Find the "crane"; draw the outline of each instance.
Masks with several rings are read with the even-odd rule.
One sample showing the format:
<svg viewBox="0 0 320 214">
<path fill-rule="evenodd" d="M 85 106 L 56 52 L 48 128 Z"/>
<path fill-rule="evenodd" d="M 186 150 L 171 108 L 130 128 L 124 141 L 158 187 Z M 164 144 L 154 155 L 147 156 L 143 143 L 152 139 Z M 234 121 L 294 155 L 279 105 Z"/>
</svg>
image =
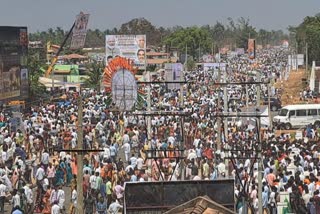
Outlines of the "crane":
<svg viewBox="0 0 320 214">
<path fill-rule="evenodd" d="M 49 76 L 51 73 L 56 62 L 57 62 L 59 55 L 63 49 L 64 46 L 66 42 L 70 36 L 75 26 L 75 21 L 70 30 L 64 39 L 62 43 L 57 52 L 51 60 L 51 62 L 48 68 L 45 73 L 45 77 L 49 77 Z"/>
</svg>

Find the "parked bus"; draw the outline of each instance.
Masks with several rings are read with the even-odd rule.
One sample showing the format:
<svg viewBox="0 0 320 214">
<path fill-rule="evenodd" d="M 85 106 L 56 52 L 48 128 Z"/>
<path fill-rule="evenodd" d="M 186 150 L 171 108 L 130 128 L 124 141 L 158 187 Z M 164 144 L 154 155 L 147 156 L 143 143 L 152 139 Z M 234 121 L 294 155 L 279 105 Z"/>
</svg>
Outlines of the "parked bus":
<svg viewBox="0 0 320 214">
<path fill-rule="evenodd" d="M 311 124 L 318 128 L 320 127 L 320 104 L 303 104 L 299 105 L 289 105 L 284 107 L 279 111 L 278 115 L 273 118 L 273 124 L 279 128 L 283 128 L 288 130 L 294 128 L 298 128 Z"/>
</svg>

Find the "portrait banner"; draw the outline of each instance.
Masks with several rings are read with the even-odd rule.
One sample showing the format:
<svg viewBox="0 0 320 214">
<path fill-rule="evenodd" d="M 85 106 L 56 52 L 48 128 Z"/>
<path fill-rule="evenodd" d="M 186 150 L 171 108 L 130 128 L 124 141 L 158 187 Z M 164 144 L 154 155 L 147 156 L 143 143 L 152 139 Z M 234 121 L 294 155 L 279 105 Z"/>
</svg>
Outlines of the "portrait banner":
<svg viewBox="0 0 320 214">
<path fill-rule="evenodd" d="M 114 58 L 118 56 L 126 58 L 131 60 L 135 66 L 139 67 L 140 68 L 145 66 L 146 60 L 146 36 L 144 35 L 107 35 L 106 38 L 106 65 Z"/>
<path fill-rule="evenodd" d="M 85 42 L 87 31 L 87 27 L 89 18 L 89 14 L 80 13 L 76 18 L 75 25 L 72 32 L 72 36 L 70 49 L 76 49 L 83 48 L 85 44 Z"/>
<path fill-rule="evenodd" d="M 255 59 L 256 51 L 255 43 L 255 39 L 249 39 L 248 42 L 248 55 L 250 59 Z"/>
</svg>

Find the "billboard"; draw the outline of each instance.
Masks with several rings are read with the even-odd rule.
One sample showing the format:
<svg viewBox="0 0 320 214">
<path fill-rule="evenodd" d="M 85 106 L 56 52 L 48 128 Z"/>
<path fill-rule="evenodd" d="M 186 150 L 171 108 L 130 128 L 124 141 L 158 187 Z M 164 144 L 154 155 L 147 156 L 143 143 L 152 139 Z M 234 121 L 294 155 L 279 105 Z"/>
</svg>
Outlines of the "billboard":
<svg viewBox="0 0 320 214">
<path fill-rule="evenodd" d="M 255 59 L 256 52 L 255 41 L 254 39 L 248 39 L 248 54 L 250 59 Z"/>
<path fill-rule="evenodd" d="M 28 95 L 28 84 L 25 88 L 21 88 L 21 68 L 26 68 L 27 64 L 28 36 L 26 27 L 0 27 L 0 100 L 2 100 L 17 97 L 23 95 Z M 28 80 L 25 80 L 26 84 Z"/>
<path fill-rule="evenodd" d="M 118 56 L 126 58 L 131 60 L 134 64 L 136 66 L 140 68 L 144 67 L 146 63 L 146 36 L 144 35 L 106 35 L 106 66 L 109 62 L 109 61 Z"/>
<path fill-rule="evenodd" d="M 180 63 L 166 63 L 165 66 L 165 81 L 168 82 L 172 82 L 176 81 L 179 82 L 183 76 L 183 65 Z M 169 83 L 171 84 L 167 84 L 167 88 L 171 90 L 176 89 L 180 89 L 180 83 Z"/>
<path fill-rule="evenodd" d="M 228 179 L 222 179 L 224 180 L 205 181 L 207 180 L 191 181 L 176 181 L 144 182 L 129 182 L 125 183 L 124 202 L 124 211 L 126 214 L 133 213 L 158 213 L 156 211 L 163 213 L 177 206 L 187 202 L 199 196 L 207 196 L 212 200 L 230 209 L 234 208 L 235 201 L 234 194 L 234 180 Z"/>
<path fill-rule="evenodd" d="M 85 40 L 87 32 L 87 27 L 89 18 L 89 14 L 85 14 L 81 12 L 80 14 L 76 16 L 75 26 L 74 27 L 72 32 L 72 36 L 70 49 L 76 49 L 83 48 L 85 44 Z"/>
</svg>

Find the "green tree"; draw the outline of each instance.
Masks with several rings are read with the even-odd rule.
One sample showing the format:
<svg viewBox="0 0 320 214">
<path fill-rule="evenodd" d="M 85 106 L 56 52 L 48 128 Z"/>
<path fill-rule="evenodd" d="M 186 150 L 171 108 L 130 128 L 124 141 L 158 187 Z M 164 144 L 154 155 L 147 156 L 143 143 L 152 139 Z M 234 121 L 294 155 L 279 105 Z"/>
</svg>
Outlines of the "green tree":
<svg viewBox="0 0 320 214">
<path fill-rule="evenodd" d="M 40 61 L 39 62 L 39 57 L 36 55 L 31 55 L 29 54 L 28 58 L 28 62 L 27 66 L 29 73 L 29 92 L 31 99 L 34 99 L 38 97 L 43 97 L 47 94 L 46 87 L 42 84 L 39 82 L 39 78 L 43 76 L 45 69 L 42 65 Z"/>
<path fill-rule="evenodd" d="M 319 61 L 320 59 L 320 17 L 316 15 L 317 16 L 309 16 L 305 17 L 303 21 L 299 26 L 295 27 L 289 27 L 290 35 L 293 35 L 297 44 L 299 53 L 304 52 L 306 45 L 308 45 L 309 59 L 308 63 L 310 64 L 313 61 Z"/>
<path fill-rule="evenodd" d="M 195 63 L 195 62 L 192 57 L 188 57 L 188 60 L 186 66 L 188 71 L 190 71 L 194 69 L 195 69 L 196 64 Z"/>
<path fill-rule="evenodd" d="M 181 52 L 185 52 L 187 47 L 188 56 L 189 55 L 199 59 L 199 55 L 210 53 L 213 40 L 208 30 L 204 28 L 194 27 L 186 27 L 188 28 L 183 28 L 176 31 L 172 33 L 164 39 L 163 43 L 172 47 L 174 47 L 178 48 Z"/>
<path fill-rule="evenodd" d="M 93 62 L 86 65 L 86 69 L 87 69 L 86 73 L 88 77 L 86 78 L 84 84 L 85 82 L 86 87 L 93 88 L 98 91 L 100 91 L 102 76 L 104 68 L 103 63 L 95 62 Z"/>
</svg>

